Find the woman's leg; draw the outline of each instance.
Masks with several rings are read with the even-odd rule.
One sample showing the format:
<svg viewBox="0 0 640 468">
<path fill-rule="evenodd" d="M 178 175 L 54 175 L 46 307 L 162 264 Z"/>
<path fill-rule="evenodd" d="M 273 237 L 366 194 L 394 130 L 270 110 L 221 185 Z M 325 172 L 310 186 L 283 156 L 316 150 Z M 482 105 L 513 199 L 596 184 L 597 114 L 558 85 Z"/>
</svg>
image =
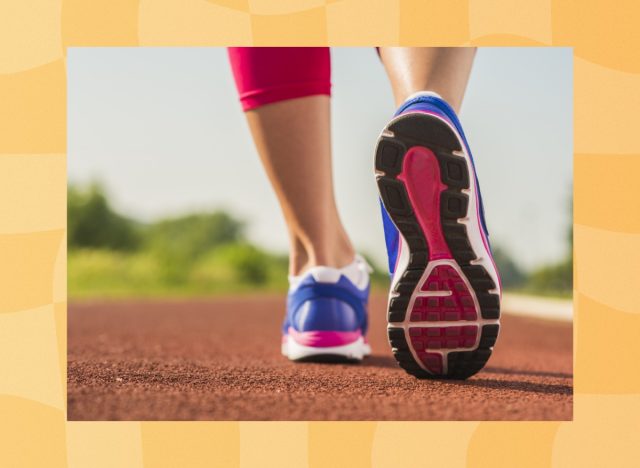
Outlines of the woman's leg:
<svg viewBox="0 0 640 468">
<path fill-rule="evenodd" d="M 247 118 L 260 156 L 278 198 L 288 227 L 291 245 L 290 254 L 290 273 L 297 276 L 308 267 L 320 265 L 339 268 L 353 262 L 355 252 L 340 220 L 335 202 L 332 175 L 330 137 L 329 96 L 310 96 L 275 103 L 247 112 Z"/>
<path fill-rule="evenodd" d="M 367 307 L 369 279 L 366 263 L 355 252 L 339 218 L 333 192 L 330 128 L 330 64 L 328 48 L 229 48 L 229 55 L 240 97 L 258 151 L 277 196 L 288 227 L 291 245 L 290 266 L 291 279 L 287 300 L 287 311 L 283 325 L 282 354 L 293 360 L 360 360 L 372 351 L 365 340 L 367 329 Z"/>
<path fill-rule="evenodd" d="M 330 71 L 329 52 L 327 48 L 229 48 L 229 55 L 240 96 L 255 143 L 284 215 L 290 236 L 290 274 L 298 275 L 309 267 L 320 265 L 340 268 L 352 262 L 355 252 L 340 220 L 335 201 L 332 175 L 330 125 Z"/>
<path fill-rule="evenodd" d="M 458 112 L 462 102 L 477 48 L 460 47 L 452 48 L 428 48 L 380 47 L 380 56 L 390 80 L 397 106 L 401 105 L 410 95 L 420 91 L 435 91 Z"/>
</svg>

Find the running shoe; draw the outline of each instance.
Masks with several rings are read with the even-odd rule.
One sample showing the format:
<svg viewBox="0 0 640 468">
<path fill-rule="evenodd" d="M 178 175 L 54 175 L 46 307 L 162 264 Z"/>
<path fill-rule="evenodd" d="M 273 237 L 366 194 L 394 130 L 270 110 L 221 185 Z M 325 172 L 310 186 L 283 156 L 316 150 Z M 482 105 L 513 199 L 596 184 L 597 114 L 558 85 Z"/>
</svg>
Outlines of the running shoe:
<svg viewBox="0 0 640 468">
<path fill-rule="evenodd" d="M 479 187 L 470 150 L 460 123 L 453 109 L 435 93 L 418 93 L 410 98 L 401 106 L 378 139 L 375 156 L 375 170 L 381 201 L 391 280 L 388 308 L 388 335 L 394 355 L 400 366 L 415 377 L 466 379 L 482 369 L 490 356 L 498 335 L 501 294 L 500 278 L 491 253 Z"/>
<path fill-rule="evenodd" d="M 290 278 L 290 286 L 287 303 L 287 311 L 283 326 L 282 354 L 294 361 L 337 362 L 359 361 L 372 352 L 366 338 L 368 323 L 367 307 L 369 292 L 369 278 L 370 268 L 364 259 L 358 255 L 352 264 L 340 269 L 320 266 L 309 269 L 303 276 Z"/>
</svg>

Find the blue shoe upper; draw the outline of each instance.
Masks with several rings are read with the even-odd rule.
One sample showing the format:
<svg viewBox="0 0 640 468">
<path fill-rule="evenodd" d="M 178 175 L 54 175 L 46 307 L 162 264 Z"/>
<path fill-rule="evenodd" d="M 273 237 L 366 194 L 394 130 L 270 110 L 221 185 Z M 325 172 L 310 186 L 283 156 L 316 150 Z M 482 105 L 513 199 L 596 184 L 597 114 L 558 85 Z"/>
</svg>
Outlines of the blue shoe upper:
<svg viewBox="0 0 640 468">
<path fill-rule="evenodd" d="M 350 332 L 360 330 L 364 336 L 368 328 L 367 306 L 369 291 L 369 285 L 363 290 L 358 289 L 350 280 L 343 275 L 336 283 L 317 282 L 312 275 L 307 275 L 295 289 L 289 292 L 287 300 L 287 312 L 283 326 L 283 333 L 286 334 L 290 326 L 299 332 L 312 331 L 341 331 Z"/>
<path fill-rule="evenodd" d="M 467 153 L 470 157 L 474 170 L 475 176 L 475 167 L 472 155 L 465 135 L 460 122 L 453 108 L 445 101 L 437 96 L 429 95 L 420 95 L 405 102 L 395 113 L 394 117 L 411 112 L 427 112 L 435 114 L 443 118 L 452 124 L 456 129 L 460 135 L 464 143 Z M 399 244 L 400 234 L 380 200 L 381 208 L 382 218 L 388 257 L 389 272 L 393 275 L 397 259 Z M 480 218 L 482 227 L 488 240 L 488 232 L 485 219 L 483 204 L 478 182 L 476 177 L 476 185 L 478 188 L 478 196 L 480 207 Z"/>
</svg>

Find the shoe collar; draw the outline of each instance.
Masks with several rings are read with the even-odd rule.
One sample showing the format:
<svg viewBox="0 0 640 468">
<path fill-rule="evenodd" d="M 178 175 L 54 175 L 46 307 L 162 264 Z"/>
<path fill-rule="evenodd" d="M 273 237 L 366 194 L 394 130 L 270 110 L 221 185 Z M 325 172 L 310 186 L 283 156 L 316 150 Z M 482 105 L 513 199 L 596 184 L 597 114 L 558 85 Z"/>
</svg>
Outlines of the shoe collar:
<svg viewBox="0 0 640 468">
<path fill-rule="evenodd" d="M 289 276 L 290 292 L 294 292 L 300 284 L 311 278 L 313 282 L 335 284 L 339 282 L 342 275 L 346 278 L 356 287 L 360 290 L 365 290 L 369 285 L 369 274 L 373 271 L 371 267 L 361 255 L 356 254 L 354 261 L 342 268 L 336 268 L 324 266 L 316 266 L 309 269 L 301 275 L 295 276 Z"/>
</svg>

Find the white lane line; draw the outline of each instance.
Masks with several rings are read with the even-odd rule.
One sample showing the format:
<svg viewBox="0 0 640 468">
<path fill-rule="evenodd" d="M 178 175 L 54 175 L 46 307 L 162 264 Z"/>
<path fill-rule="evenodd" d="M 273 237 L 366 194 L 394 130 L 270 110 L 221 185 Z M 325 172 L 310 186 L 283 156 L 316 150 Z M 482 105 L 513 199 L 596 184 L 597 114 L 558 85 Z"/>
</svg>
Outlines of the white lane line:
<svg viewBox="0 0 640 468">
<path fill-rule="evenodd" d="M 542 297 L 511 293 L 503 293 L 502 302 L 502 313 L 509 315 L 515 315 L 569 322 L 573 320 L 573 301 L 569 299 L 559 299 Z"/>
</svg>

